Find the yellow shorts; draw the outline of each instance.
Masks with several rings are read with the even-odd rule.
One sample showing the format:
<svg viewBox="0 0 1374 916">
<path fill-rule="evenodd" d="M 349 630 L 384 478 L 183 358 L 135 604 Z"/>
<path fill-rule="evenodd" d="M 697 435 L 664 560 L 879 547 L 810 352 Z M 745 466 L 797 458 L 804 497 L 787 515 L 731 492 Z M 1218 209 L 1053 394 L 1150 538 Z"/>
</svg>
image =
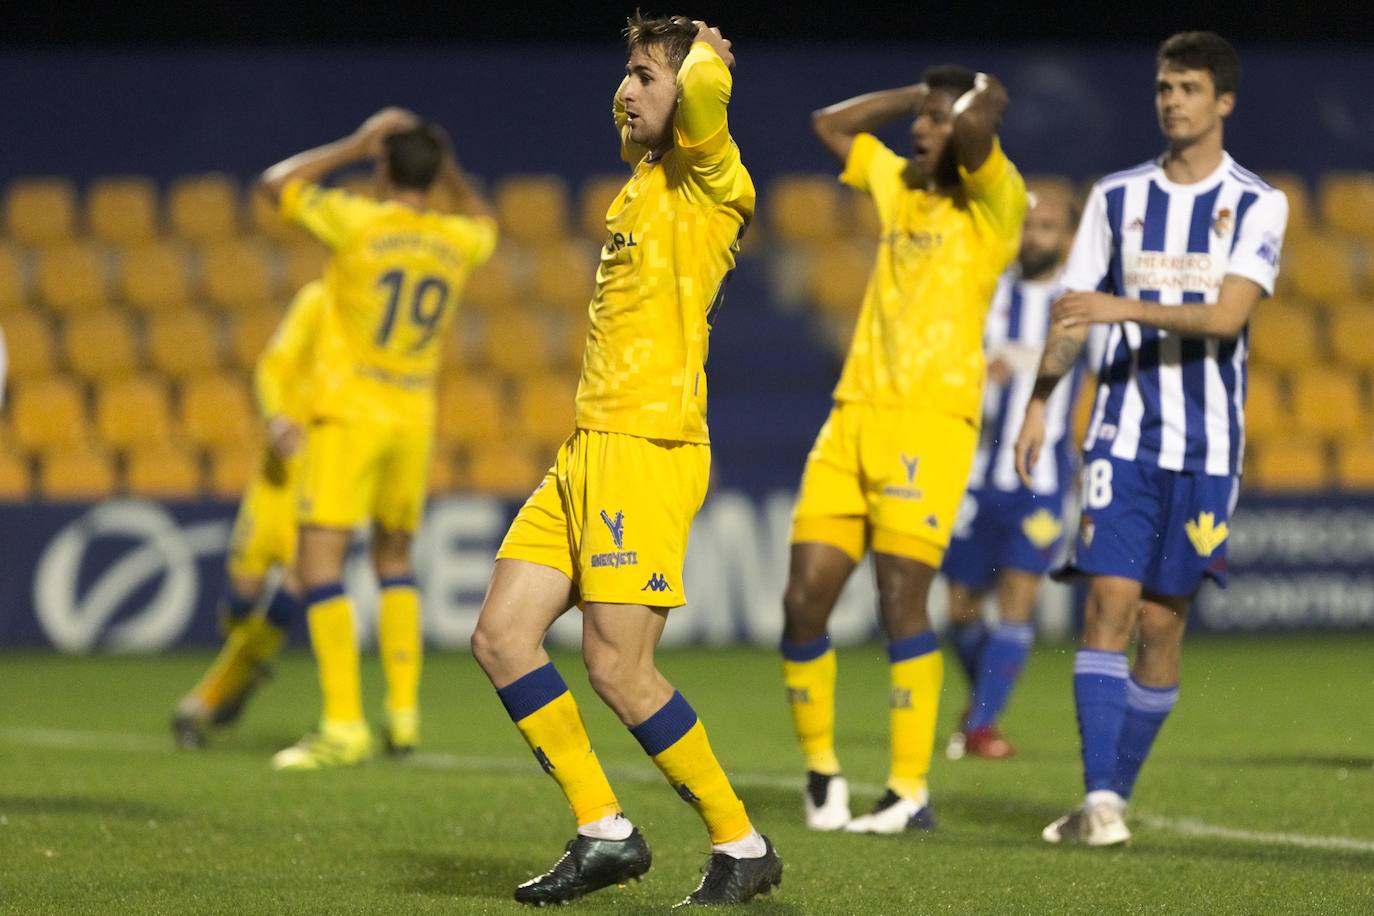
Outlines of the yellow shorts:
<svg viewBox="0 0 1374 916">
<path fill-rule="evenodd" d="M 426 497 L 433 435 L 432 424 L 377 424 L 327 419 L 311 423 L 302 464 L 298 518 L 300 524 L 348 530 L 370 521 L 392 531 L 414 532 L 419 526 Z"/>
<path fill-rule="evenodd" d="M 231 535 L 228 556 L 228 568 L 232 577 L 257 579 L 263 577 L 275 566 L 289 566 L 294 560 L 297 538 L 296 489 L 299 479 L 299 457 L 283 463 L 265 449 L 260 469 L 248 486 L 239 507 Z"/>
<path fill-rule="evenodd" d="M 631 435 L 578 429 L 559 449 L 554 466 L 517 514 L 496 557 L 519 559 L 558 569 L 572 579 L 584 602 L 630 604 L 669 608 L 686 603 L 682 573 L 690 525 L 705 497 L 710 469 L 709 445 L 646 439 Z"/>
<path fill-rule="evenodd" d="M 858 561 L 866 550 L 910 558 L 938 569 L 950 539 L 954 520 L 966 488 L 978 439 L 978 427 L 969 419 L 931 410 L 886 407 L 856 402 L 839 402 L 833 408 L 808 457 L 793 521 L 792 542 L 818 542 L 833 545 Z"/>
</svg>

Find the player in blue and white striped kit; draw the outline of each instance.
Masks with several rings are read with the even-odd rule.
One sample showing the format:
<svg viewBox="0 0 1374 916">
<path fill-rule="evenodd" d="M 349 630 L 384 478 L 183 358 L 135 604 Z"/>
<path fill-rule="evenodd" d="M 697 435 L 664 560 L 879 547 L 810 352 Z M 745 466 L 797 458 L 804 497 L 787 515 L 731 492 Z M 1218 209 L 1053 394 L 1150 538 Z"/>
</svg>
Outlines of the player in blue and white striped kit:
<svg viewBox="0 0 1374 916">
<path fill-rule="evenodd" d="M 1260 299 L 1273 291 L 1289 206 L 1284 195 L 1235 163 L 1222 147 L 1223 121 L 1234 109 L 1240 64 L 1232 47 L 1213 32 L 1178 33 L 1162 43 L 1157 60 L 1156 109 L 1169 148 L 1159 159 L 1100 180 L 1092 190 L 1064 275 L 1067 294 L 1054 305 L 1053 326 L 1016 448 L 1019 474 L 1026 480 L 1044 441 L 1048 399 L 1062 376 L 1074 365 L 1091 324 L 1109 326 L 1092 417 L 1084 445 L 1083 516 L 1068 572 L 1090 577 L 1082 642 L 1075 661 L 1074 689 L 1087 794 L 1084 803 L 1043 830 L 1044 840 L 1106 846 L 1130 840 L 1123 814 L 1140 768 L 1178 694 L 1181 645 L 1189 606 L 1204 577 L 1225 585 L 1227 525 L 1236 497 L 1243 455 L 1248 317 Z M 1138 648 L 1133 667 L 1128 670 L 1126 648 L 1138 630 Z"/>
<path fill-rule="evenodd" d="M 1050 323 L 1051 306 L 1062 290 L 1059 284 L 1063 260 L 1073 239 L 1075 215 L 1072 201 L 1062 192 L 1050 187 L 1031 190 L 1033 203 L 1024 222 L 1017 264 L 1000 279 L 985 328 L 989 380 L 984 390 L 982 428 L 967 492 L 960 508 L 942 570 L 949 583 L 951 633 L 958 657 L 970 684 L 971 699 L 959 730 L 951 738 L 946 754 L 955 760 L 967 753 L 988 758 L 1010 757 L 1015 751 L 996 726 L 1024 665 L 1034 636 L 1032 614 L 1040 580 L 1058 554 L 1062 539 L 1064 496 L 1073 485 L 1078 456 L 1069 435 L 1070 415 L 1083 374 L 1081 359 L 1069 384 L 1058 386 L 1048 402 L 1044 453 L 1033 469 L 1031 485 L 1023 485 L 1016 474 L 1014 445 L 1036 377 L 1036 368 Z M 982 622 L 981 607 L 995 589 L 999 622 L 991 630 Z"/>
</svg>

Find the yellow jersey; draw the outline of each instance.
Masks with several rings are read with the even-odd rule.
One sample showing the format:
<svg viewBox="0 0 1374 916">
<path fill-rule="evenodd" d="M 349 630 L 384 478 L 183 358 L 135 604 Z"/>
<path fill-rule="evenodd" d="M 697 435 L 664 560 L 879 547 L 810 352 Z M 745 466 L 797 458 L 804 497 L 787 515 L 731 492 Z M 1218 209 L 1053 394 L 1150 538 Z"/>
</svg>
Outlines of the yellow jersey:
<svg viewBox="0 0 1374 916">
<path fill-rule="evenodd" d="M 613 115 L 622 138 L 622 156 L 635 167 L 632 176 L 611 204 L 606 215 L 607 238 L 601 253 L 576 404 L 577 428 L 675 441 L 708 443 L 706 363 L 709 333 L 719 307 L 727 274 L 733 269 L 740 236 L 752 218 L 756 192 L 727 126 L 727 109 L 732 87 L 730 70 L 709 44 L 695 43 L 678 72 L 673 148 L 655 159 L 631 142 L 618 91 Z"/>
<path fill-rule="evenodd" d="M 254 387 L 260 412 L 265 419 L 282 415 L 298 422 L 308 421 L 310 413 L 315 346 L 323 316 L 327 308 L 327 290 L 323 280 L 315 280 L 305 285 L 298 291 L 255 367 Z"/>
<path fill-rule="evenodd" d="M 986 161 L 973 173 L 960 166 L 961 188 L 952 196 L 907 186 L 903 176 L 908 163 L 869 133 L 855 136 L 841 181 L 871 195 L 880 214 L 881 242 L 834 399 L 904 407 L 926 407 L 979 421 L 985 369 L 982 329 L 998 278 L 1016 256 L 1028 203 L 1024 180 L 996 141 Z"/>
<path fill-rule="evenodd" d="M 497 232 L 494 220 L 416 210 L 397 202 L 379 202 L 343 191 L 294 180 L 287 184 L 281 198 L 281 215 L 310 231 L 333 251 L 325 276 L 328 294 L 316 348 L 312 416 L 386 422 L 430 421 L 443 335 L 449 326 L 470 272 L 488 259 L 496 246 Z"/>
</svg>

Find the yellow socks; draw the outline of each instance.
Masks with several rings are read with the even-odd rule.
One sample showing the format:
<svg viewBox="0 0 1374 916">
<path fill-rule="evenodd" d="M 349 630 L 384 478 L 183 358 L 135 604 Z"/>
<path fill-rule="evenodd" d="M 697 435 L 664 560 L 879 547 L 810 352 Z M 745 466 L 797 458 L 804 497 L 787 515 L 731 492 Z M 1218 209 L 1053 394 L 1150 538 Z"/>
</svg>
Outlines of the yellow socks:
<svg viewBox="0 0 1374 916">
<path fill-rule="evenodd" d="M 752 827 L 742 802 L 735 793 L 711 748 L 704 729 L 695 712 L 680 693 L 675 693 L 666 704 L 642 723 L 629 729 L 681 797 L 693 806 L 706 824 L 713 845 L 735 842 L 751 835 Z"/>
<path fill-rule="evenodd" d="M 548 663 L 497 690 L 498 696 L 545 771 L 555 779 L 567 798 L 579 825 L 588 824 L 620 812 L 621 808 L 593 750 L 578 708 L 565 683 L 552 664 Z"/>
<path fill-rule="evenodd" d="M 363 723 L 358 649 L 353 624 L 351 605 L 340 583 L 310 589 L 305 598 L 311 642 L 317 661 L 323 701 L 323 719 L 328 723 Z"/>
<path fill-rule="evenodd" d="M 891 680 L 891 734 L 892 760 L 888 787 L 902 797 L 918 801 L 924 801 L 935 733 L 936 716 L 943 675 L 943 661 L 934 632 L 926 632 L 888 643 Z"/>
<path fill-rule="evenodd" d="M 835 687 L 837 666 L 835 652 L 831 649 L 829 635 L 804 643 L 782 642 L 783 672 L 794 728 L 802 747 L 808 771 L 831 775 L 839 773 L 840 767 L 834 749 Z"/>
<path fill-rule="evenodd" d="M 382 580 L 378 628 L 379 649 L 387 686 L 386 706 L 389 714 L 407 714 L 418 708 L 418 691 L 422 660 L 422 629 L 420 599 L 413 576 L 400 576 Z"/>
</svg>

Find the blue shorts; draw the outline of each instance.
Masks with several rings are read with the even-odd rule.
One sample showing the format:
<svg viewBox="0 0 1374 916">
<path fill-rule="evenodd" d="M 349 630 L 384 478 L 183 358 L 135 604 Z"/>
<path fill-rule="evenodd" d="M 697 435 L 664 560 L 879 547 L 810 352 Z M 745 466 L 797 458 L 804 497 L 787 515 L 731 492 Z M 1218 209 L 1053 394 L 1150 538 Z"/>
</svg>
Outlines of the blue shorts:
<svg viewBox="0 0 1374 916">
<path fill-rule="evenodd" d="M 1059 552 L 1063 531 L 1063 493 L 1037 494 L 1024 488 L 1009 492 L 988 488 L 968 490 L 957 516 L 951 542 L 941 569 L 949 580 L 973 591 L 981 591 L 991 588 L 1001 570 L 1009 568 L 1043 576 Z"/>
<path fill-rule="evenodd" d="M 1239 478 L 1169 470 L 1113 456 L 1086 456 L 1083 472 L 1083 511 L 1073 553 L 1067 565 L 1054 573 L 1057 579 L 1078 574 L 1116 576 L 1140 582 L 1147 591 L 1166 596 L 1192 596 L 1207 577 L 1222 587 L 1226 585 L 1228 524 L 1238 490 Z"/>
</svg>

